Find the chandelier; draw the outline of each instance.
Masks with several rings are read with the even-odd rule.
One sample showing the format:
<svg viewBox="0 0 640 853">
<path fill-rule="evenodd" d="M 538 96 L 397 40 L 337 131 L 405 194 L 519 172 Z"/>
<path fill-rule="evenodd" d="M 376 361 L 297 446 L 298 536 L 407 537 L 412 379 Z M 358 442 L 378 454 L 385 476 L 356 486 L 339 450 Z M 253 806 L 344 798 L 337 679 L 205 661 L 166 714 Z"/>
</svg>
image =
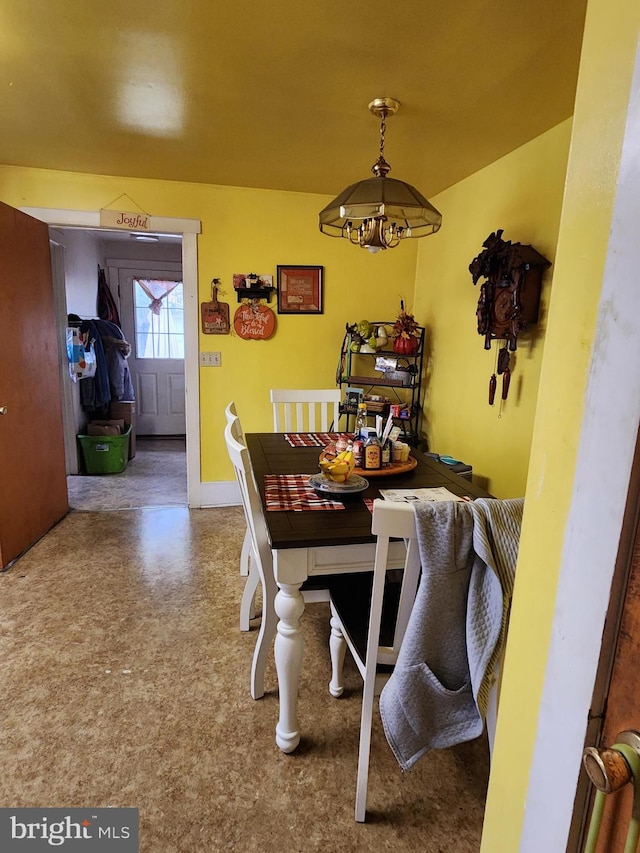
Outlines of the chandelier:
<svg viewBox="0 0 640 853">
<path fill-rule="evenodd" d="M 384 158 L 386 118 L 396 113 L 401 103 L 393 98 L 377 98 L 368 105 L 371 112 L 380 118 L 380 142 L 378 158 L 371 168 L 374 176 L 349 186 L 319 213 L 319 226 L 322 233 L 329 236 L 346 238 L 352 243 L 373 252 L 396 247 L 403 239 L 427 236 L 439 230 L 442 220 L 441 215 L 419 191 L 405 182 L 387 177 L 391 168 Z"/>
</svg>

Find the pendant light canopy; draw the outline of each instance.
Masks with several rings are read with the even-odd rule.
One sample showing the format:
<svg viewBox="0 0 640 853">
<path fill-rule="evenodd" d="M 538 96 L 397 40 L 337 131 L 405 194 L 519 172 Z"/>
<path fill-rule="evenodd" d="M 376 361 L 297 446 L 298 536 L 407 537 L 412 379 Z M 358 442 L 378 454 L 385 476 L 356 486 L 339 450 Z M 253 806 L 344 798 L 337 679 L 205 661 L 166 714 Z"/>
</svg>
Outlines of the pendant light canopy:
<svg viewBox="0 0 640 853">
<path fill-rule="evenodd" d="M 380 140 L 379 157 L 372 167 L 373 177 L 349 186 L 319 213 L 319 225 L 321 232 L 330 236 L 347 238 L 354 244 L 373 252 L 398 246 L 402 239 L 426 236 L 440 230 L 442 216 L 417 189 L 405 182 L 387 177 L 391 168 L 384 158 L 384 147 L 387 116 L 395 114 L 401 104 L 393 98 L 377 98 L 369 104 L 370 111 L 380 118 Z"/>
</svg>

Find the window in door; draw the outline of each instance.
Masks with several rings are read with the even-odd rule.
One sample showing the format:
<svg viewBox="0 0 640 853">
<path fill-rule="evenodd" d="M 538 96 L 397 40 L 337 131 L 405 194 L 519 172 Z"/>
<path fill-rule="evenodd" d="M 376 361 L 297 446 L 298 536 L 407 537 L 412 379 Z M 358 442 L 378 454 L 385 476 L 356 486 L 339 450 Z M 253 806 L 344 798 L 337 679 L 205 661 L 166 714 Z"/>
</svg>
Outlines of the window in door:
<svg viewBox="0 0 640 853">
<path fill-rule="evenodd" d="M 142 279 L 134 278 L 135 342 L 137 359 L 184 359 L 184 324 L 183 283 L 158 279 Z"/>
</svg>

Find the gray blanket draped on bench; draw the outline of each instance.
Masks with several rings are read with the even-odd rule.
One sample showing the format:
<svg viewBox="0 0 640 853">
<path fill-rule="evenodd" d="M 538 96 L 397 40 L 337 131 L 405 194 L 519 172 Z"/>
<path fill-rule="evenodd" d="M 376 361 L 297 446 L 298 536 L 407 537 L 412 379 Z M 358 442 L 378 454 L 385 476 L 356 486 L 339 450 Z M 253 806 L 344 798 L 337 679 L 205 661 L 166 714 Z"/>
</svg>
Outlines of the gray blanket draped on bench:
<svg viewBox="0 0 640 853">
<path fill-rule="evenodd" d="M 524 500 L 479 499 L 471 503 L 455 502 L 423 502 L 414 504 L 422 569 L 421 581 L 396 666 L 380 697 L 380 710 L 387 739 L 401 767 L 406 771 L 430 749 L 447 747 L 473 739 L 482 733 L 489 692 L 506 637 Z"/>
</svg>

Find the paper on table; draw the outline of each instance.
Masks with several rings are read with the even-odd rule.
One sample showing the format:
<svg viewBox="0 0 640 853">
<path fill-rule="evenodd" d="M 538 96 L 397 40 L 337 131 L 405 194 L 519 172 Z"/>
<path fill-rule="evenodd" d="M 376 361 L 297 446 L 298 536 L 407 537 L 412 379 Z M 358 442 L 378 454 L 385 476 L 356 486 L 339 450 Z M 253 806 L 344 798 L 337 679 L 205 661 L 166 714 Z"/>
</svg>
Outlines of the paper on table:
<svg viewBox="0 0 640 853">
<path fill-rule="evenodd" d="M 399 489 L 381 489 L 380 494 L 385 500 L 409 502 L 432 501 L 436 502 L 453 500 L 456 501 L 469 501 L 472 499 L 467 496 L 457 496 L 445 487 L 435 487 L 433 488 Z"/>
</svg>

